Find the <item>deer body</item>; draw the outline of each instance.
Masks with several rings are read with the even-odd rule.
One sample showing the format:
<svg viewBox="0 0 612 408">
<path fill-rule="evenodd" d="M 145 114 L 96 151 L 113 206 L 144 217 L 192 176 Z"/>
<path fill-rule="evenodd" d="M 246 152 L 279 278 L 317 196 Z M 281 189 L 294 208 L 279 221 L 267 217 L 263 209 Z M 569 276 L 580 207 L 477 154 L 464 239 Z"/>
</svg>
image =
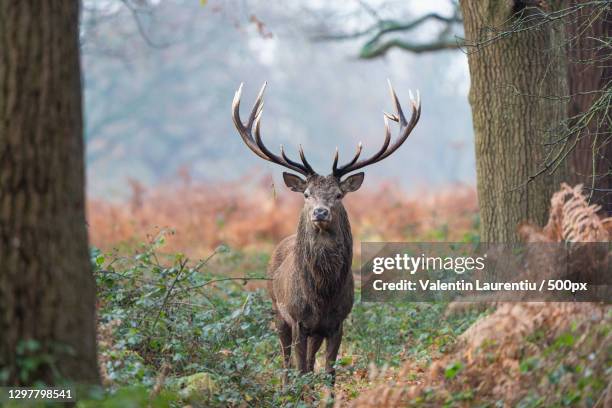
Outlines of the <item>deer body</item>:
<svg viewBox="0 0 612 408">
<path fill-rule="evenodd" d="M 320 229 L 312 225 L 307 207 L 300 215 L 297 233 L 284 239 L 275 249 L 269 265 L 268 274 L 271 279 L 269 286 L 276 318 L 276 326 L 279 331 L 285 366 L 290 367 L 291 345 L 295 346 L 297 368 L 303 372 L 314 370 L 315 356 L 323 339 L 327 339 L 326 370 L 333 375 L 333 366 L 339 349 L 343 322 L 352 309 L 354 293 L 353 277 L 351 272 L 352 250 L 352 236 L 347 214 L 343 207 L 339 206 L 333 212 L 329 229 Z"/>
<path fill-rule="evenodd" d="M 270 293 L 277 316 L 288 325 L 300 324 L 306 332 L 327 337 L 338 329 L 352 308 L 354 286 L 350 266 L 345 262 L 352 257 L 351 251 L 341 243 L 342 247 L 334 247 L 328 244 L 316 244 L 317 248 L 313 252 L 306 254 L 299 254 L 298 248 L 301 240 L 292 235 L 281 242 L 274 252 L 269 265 L 268 276 L 272 279 L 269 285 Z"/>
<path fill-rule="evenodd" d="M 302 373 L 314 370 L 316 353 L 326 339 L 326 370 L 332 377 L 333 383 L 335 375 L 334 365 L 342 339 L 343 322 L 353 308 L 354 284 L 351 271 L 353 242 L 348 216 L 342 202 L 344 195 L 360 188 L 364 178 L 363 172 L 353 174 L 343 179 L 345 175 L 386 158 L 401 146 L 419 120 L 420 114 L 420 101 L 411 99 L 413 109 L 410 122 L 406 121 L 394 90 L 390 87 L 396 114 L 385 114 L 385 141 L 377 153 L 366 159 L 358 160 L 362 149 L 361 142 L 353 159 L 343 166 L 338 166 L 338 150 L 335 155 L 331 175 L 323 176 L 316 173 L 306 159 L 301 145 L 299 151 L 301 163 L 288 159 L 281 145 L 280 156 L 273 153 L 264 145 L 260 135 L 260 122 L 263 104 L 264 83 L 246 124 L 240 120 L 239 109 L 242 85 L 236 93 L 232 107 L 234 124 L 246 145 L 259 157 L 304 175 L 305 179 L 291 173 L 283 173 L 284 182 L 292 191 L 304 194 L 304 207 L 301 211 L 296 234 L 286 238 L 274 249 L 268 269 L 268 275 L 271 279 L 268 286 L 276 318 L 276 323 L 283 354 L 285 368 L 291 367 L 291 350 L 295 349 L 297 369 Z M 390 132 L 387 119 L 400 123 L 400 138 L 390 145 Z"/>
</svg>

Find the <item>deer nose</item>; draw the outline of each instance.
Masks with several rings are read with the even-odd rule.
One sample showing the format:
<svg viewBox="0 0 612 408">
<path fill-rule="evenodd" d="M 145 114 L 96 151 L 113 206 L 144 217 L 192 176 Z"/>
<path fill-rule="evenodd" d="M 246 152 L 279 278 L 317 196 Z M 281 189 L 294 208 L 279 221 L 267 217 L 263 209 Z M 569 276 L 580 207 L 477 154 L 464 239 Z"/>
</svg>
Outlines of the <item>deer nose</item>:
<svg viewBox="0 0 612 408">
<path fill-rule="evenodd" d="M 323 221 L 328 220 L 329 216 L 329 210 L 326 208 L 320 207 L 316 207 L 313 212 L 313 216 L 316 221 Z"/>
</svg>

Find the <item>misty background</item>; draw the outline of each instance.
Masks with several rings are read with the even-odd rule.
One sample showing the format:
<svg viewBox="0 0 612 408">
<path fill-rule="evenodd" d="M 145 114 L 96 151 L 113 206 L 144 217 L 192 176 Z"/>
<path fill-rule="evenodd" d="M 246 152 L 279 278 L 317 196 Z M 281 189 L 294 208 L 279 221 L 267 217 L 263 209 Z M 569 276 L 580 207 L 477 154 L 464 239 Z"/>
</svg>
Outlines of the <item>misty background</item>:
<svg viewBox="0 0 612 408">
<path fill-rule="evenodd" d="M 244 121 L 263 82 L 268 80 L 262 124 L 262 139 L 275 153 L 282 142 L 291 157 L 297 158 L 297 146 L 301 143 L 312 166 L 322 174 L 330 173 L 334 148 L 339 147 L 341 163 L 351 158 L 358 142 L 364 142 L 364 155 L 371 155 L 384 141 L 382 110 L 393 111 L 385 79 L 390 78 L 406 113 L 410 110 L 408 89 L 420 91 L 423 106 L 421 120 L 405 144 L 388 159 L 367 169 L 366 187 L 387 179 L 408 191 L 432 190 L 456 183 L 475 185 L 472 123 L 468 99 L 469 81 L 466 55 L 459 50 L 419 54 L 394 49 L 381 58 L 366 61 L 356 58 L 365 38 L 343 41 L 314 41 L 322 33 L 349 32 L 367 27 L 376 18 L 417 17 L 431 11 L 449 15 L 452 7 L 448 1 L 377 1 L 359 2 L 291 1 L 273 3 L 257 0 L 199 1 L 161 0 L 147 3 L 91 0 L 84 3 L 82 21 L 82 62 L 84 74 L 88 193 L 95 197 L 121 198 L 130 191 L 128 180 L 133 179 L 148 185 L 172 182 L 179 173 L 189 173 L 195 180 L 212 181 L 234 180 L 253 175 L 272 175 L 278 184 L 282 168 L 259 159 L 245 146 L 232 124 L 230 106 L 239 83 L 244 82 L 241 114 Z M 440 28 L 432 21 L 410 39 L 425 40 Z M 366 5 L 375 5 L 378 14 L 374 16 Z M 392 122 L 392 137 L 397 137 L 397 126 Z"/>
</svg>

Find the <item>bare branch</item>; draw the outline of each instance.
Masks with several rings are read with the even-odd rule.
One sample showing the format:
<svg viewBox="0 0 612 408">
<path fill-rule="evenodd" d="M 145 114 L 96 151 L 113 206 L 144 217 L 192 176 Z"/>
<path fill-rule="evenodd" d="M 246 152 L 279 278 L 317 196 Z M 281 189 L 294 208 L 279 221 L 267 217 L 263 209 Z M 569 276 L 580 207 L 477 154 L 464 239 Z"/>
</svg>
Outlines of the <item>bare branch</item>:
<svg viewBox="0 0 612 408">
<path fill-rule="evenodd" d="M 146 8 L 138 7 L 133 5 L 127 0 L 120 0 L 124 5 L 131 13 L 135 23 L 137 29 L 141 37 L 145 42 L 146 44 L 152 48 L 156 48 L 160 49 L 168 47 L 172 43 L 166 42 L 158 42 L 152 39 L 147 32 L 145 28 L 141 19 L 141 14 L 150 12 Z"/>
<path fill-rule="evenodd" d="M 374 44 L 366 44 L 360 51 L 359 57 L 363 59 L 370 59 L 382 56 L 388 51 L 393 48 L 397 48 L 416 53 L 420 53 L 444 50 L 451 50 L 463 47 L 464 41 L 459 38 L 454 38 L 450 39 L 443 39 L 427 43 L 415 43 L 398 39 L 390 40 L 386 42 Z"/>
<path fill-rule="evenodd" d="M 361 48 L 358 58 L 369 59 L 385 55 L 387 51 L 393 48 L 398 48 L 415 53 L 419 53 L 453 49 L 463 47 L 463 40 L 454 37 L 453 32 L 462 25 L 462 19 L 457 2 L 453 2 L 454 10 L 451 16 L 445 16 L 435 12 L 431 12 L 409 21 L 403 21 L 395 19 L 384 19 L 380 17 L 376 10 L 363 1 L 359 2 L 368 14 L 374 18 L 375 22 L 365 29 L 346 33 L 326 33 L 312 37 L 313 41 L 348 40 L 364 37 L 371 37 Z M 396 37 L 385 39 L 389 34 L 410 32 L 432 21 L 434 22 L 443 23 L 444 27 L 439 32 L 437 38 L 430 41 L 415 42 Z"/>
<path fill-rule="evenodd" d="M 447 24 L 462 24 L 462 20 L 459 16 L 446 17 L 436 13 L 429 13 L 415 20 L 408 22 L 402 22 L 394 20 L 380 20 L 376 23 L 366 29 L 349 33 L 321 34 L 311 38 L 316 41 L 341 40 L 349 40 L 365 36 L 369 34 L 375 33 L 374 37 L 368 41 L 374 41 L 388 33 L 402 31 L 409 31 L 416 28 L 425 23 L 432 20 L 443 22 Z"/>
</svg>

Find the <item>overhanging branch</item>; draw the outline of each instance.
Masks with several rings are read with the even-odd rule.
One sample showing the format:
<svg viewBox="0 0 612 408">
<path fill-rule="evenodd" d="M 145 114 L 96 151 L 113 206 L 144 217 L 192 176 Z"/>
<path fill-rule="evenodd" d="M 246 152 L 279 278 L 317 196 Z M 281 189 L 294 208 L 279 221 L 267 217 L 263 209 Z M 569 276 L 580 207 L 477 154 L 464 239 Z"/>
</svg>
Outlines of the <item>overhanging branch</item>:
<svg viewBox="0 0 612 408">
<path fill-rule="evenodd" d="M 376 40 L 385 34 L 400 31 L 408 31 L 418 27 L 423 24 L 432 20 L 442 22 L 449 25 L 462 23 L 462 19 L 458 16 L 446 17 L 436 13 L 430 13 L 409 22 L 403 22 L 392 20 L 381 20 L 364 30 L 357 31 L 350 33 L 338 33 L 317 35 L 312 38 L 316 41 L 339 40 L 346 40 L 353 39 L 365 36 L 369 34 L 375 33 L 373 38 L 370 41 Z"/>
<path fill-rule="evenodd" d="M 463 40 L 458 38 L 447 39 L 442 39 L 435 41 L 423 43 L 415 43 L 398 39 L 394 39 L 384 42 L 369 43 L 363 46 L 360 51 L 359 57 L 363 59 L 371 59 L 382 56 L 388 51 L 393 48 L 397 48 L 416 53 L 420 53 L 444 50 L 451 50 L 461 48 L 464 44 Z"/>
<path fill-rule="evenodd" d="M 452 16 L 448 17 L 432 12 L 410 21 L 402 21 L 386 19 L 379 19 L 377 14 L 375 23 L 362 30 L 346 33 L 328 33 L 315 36 L 312 40 L 319 41 L 328 41 L 349 40 L 364 37 L 370 37 L 368 41 L 361 47 L 358 58 L 371 59 L 385 55 L 391 48 L 397 48 L 415 53 L 420 53 L 456 49 L 465 45 L 463 40 L 452 36 L 454 26 L 460 26 L 463 22 L 457 6 Z M 391 33 L 404 33 L 418 28 L 430 21 L 434 21 L 445 24 L 443 28 L 435 39 L 430 41 L 416 42 L 399 38 L 385 39 Z"/>
</svg>

